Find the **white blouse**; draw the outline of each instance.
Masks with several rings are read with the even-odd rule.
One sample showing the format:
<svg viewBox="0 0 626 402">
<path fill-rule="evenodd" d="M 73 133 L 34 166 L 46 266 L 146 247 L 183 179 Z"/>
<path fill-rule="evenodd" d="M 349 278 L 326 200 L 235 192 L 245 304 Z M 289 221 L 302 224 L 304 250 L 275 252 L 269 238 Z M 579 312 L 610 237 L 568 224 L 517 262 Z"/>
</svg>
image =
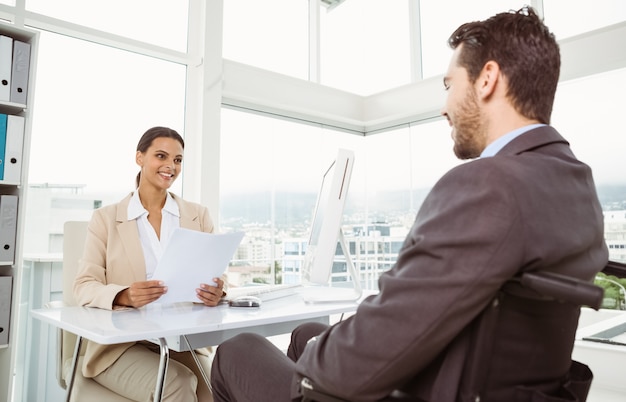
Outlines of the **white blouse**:
<svg viewBox="0 0 626 402">
<path fill-rule="evenodd" d="M 180 227 L 180 214 L 178 205 L 170 194 L 167 193 L 165 205 L 162 210 L 162 218 L 160 232 L 160 240 L 157 236 L 156 232 L 148 220 L 148 212 L 141 203 L 138 191 L 135 191 L 129 203 L 127 213 L 129 221 L 136 220 L 137 226 L 146 264 L 146 281 L 151 278 L 174 229 Z"/>
</svg>

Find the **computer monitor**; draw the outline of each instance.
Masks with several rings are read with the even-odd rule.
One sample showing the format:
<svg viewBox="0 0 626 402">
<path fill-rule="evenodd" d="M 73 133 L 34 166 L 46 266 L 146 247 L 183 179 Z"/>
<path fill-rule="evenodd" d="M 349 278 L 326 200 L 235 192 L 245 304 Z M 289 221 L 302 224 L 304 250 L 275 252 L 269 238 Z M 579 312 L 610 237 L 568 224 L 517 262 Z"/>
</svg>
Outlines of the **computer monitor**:
<svg viewBox="0 0 626 402">
<path fill-rule="evenodd" d="M 337 156 L 323 175 L 321 187 L 319 191 L 302 268 L 302 276 L 304 284 L 329 285 L 338 242 L 341 246 L 355 287 L 360 298 L 361 290 L 359 280 L 351 260 L 349 251 L 346 245 L 341 227 L 344 208 L 349 188 L 354 160 L 354 154 L 352 150 L 339 149 Z"/>
</svg>

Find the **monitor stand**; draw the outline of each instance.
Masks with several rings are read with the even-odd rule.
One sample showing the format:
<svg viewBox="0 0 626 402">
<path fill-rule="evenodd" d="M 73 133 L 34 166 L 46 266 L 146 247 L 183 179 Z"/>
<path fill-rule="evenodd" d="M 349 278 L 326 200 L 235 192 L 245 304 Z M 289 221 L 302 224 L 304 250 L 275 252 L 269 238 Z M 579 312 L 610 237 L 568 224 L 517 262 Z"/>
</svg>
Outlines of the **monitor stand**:
<svg viewBox="0 0 626 402">
<path fill-rule="evenodd" d="M 341 228 L 339 228 L 338 240 L 341 246 L 342 251 L 345 257 L 349 273 L 352 279 L 353 287 L 349 288 L 336 287 L 310 284 L 306 284 L 301 288 L 299 292 L 306 303 L 324 303 L 353 302 L 358 301 L 362 295 L 362 288 L 360 282 L 360 277 L 357 272 L 351 259 L 350 253 Z"/>
</svg>

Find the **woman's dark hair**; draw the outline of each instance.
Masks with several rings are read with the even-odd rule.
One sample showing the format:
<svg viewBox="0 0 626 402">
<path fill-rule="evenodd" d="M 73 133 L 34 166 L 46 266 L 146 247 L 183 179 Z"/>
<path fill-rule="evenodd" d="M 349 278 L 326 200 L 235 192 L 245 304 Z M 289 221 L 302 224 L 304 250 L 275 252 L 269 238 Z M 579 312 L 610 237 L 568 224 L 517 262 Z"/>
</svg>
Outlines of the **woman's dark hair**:
<svg viewBox="0 0 626 402">
<path fill-rule="evenodd" d="M 448 41 L 451 48 L 455 49 L 463 44 L 458 60 L 459 66 L 467 69 L 470 81 L 475 82 L 487 61 L 496 61 L 508 82 L 508 96 L 519 113 L 528 118 L 537 120 L 542 123 L 549 124 L 560 71 L 560 56 L 559 47 L 554 36 L 531 7 L 526 6 L 519 10 L 497 14 L 487 20 L 467 23 L 460 26 L 450 37 Z"/>
<path fill-rule="evenodd" d="M 144 154 L 152 144 L 155 139 L 164 137 L 167 138 L 171 138 L 177 140 L 181 145 L 184 150 L 184 141 L 181 135 L 176 131 L 172 129 L 165 127 L 157 126 L 149 129 L 144 133 L 138 142 L 136 150 Z M 136 186 L 138 189 L 139 186 L 141 171 L 137 174 L 136 181 Z"/>
</svg>

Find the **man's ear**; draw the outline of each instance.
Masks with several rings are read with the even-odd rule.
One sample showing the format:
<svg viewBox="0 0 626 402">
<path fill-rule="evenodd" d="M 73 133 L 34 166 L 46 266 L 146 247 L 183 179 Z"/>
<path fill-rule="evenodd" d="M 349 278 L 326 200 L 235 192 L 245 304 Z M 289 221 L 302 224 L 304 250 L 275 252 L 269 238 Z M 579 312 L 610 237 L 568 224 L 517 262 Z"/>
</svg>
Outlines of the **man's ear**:
<svg viewBox="0 0 626 402">
<path fill-rule="evenodd" d="M 499 65 L 494 61 L 488 61 L 484 66 L 476 82 L 477 93 L 481 99 L 485 99 L 490 97 L 495 91 L 502 77 L 501 77 Z"/>
</svg>

